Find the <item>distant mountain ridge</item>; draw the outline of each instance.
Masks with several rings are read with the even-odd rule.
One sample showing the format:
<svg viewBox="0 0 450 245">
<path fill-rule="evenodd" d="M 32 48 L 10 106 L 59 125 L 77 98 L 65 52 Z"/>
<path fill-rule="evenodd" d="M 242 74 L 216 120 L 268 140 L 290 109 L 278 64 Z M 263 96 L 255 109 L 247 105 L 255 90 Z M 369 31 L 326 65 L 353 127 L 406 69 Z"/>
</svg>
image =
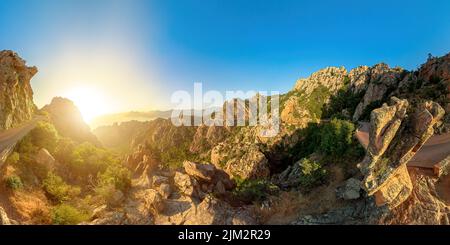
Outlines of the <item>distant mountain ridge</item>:
<svg viewBox="0 0 450 245">
<path fill-rule="evenodd" d="M 118 123 L 126 122 L 131 121 L 149 121 L 153 120 L 157 118 L 166 118 L 164 119 L 170 118 L 171 114 L 172 114 L 172 110 L 155 110 L 153 111 L 133 111 L 117 113 L 108 114 L 104 115 L 94 118 L 90 124 L 91 128 L 95 129 L 101 126 L 109 126 Z"/>
</svg>

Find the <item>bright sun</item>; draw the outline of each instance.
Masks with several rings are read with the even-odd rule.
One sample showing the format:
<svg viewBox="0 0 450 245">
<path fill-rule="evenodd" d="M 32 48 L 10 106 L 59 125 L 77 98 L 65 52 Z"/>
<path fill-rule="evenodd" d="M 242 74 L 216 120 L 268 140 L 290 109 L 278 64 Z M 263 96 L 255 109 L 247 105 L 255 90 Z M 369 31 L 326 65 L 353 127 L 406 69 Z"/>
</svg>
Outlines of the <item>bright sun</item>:
<svg viewBox="0 0 450 245">
<path fill-rule="evenodd" d="M 70 90 L 63 96 L 73 101 L 80 111 L 84 119 L 88 124 L 91 120 L 100 115 L 108 113 L 108 107 L 104 97 L 102 93 L 96 89 L 91 87 L 77 87 Z"/>
</svg>

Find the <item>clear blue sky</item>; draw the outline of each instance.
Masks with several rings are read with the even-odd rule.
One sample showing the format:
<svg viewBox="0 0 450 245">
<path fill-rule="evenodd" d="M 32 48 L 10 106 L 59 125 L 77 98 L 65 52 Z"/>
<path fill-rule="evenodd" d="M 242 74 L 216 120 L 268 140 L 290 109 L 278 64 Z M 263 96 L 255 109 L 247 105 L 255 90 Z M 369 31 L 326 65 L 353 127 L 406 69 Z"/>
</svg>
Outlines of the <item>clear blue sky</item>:
<svg viewBox="0 0 450 245">
<path fill-rule="evenodd" d="M 257 0 L 253 1 L 177 0 L 144 1 L 66 0 L 0 0 L 0 49 L 11 49 L 16 51 L 32 65 L 38 66 L 40 72 L 32 81 L 36 103 L 40 106 L 50 101 L 52 97 L 80 84 L 93 85 L 105 92 L 108 101 L 114 101 L 121 105 L 117 110 L 140 109 L 165 109 L 171 106 L 169 102 L 171 92 L 180 89 L 192 90 L 193 82 L 204 82 L 205 89 L 230 90 L 269 90 L 288 91 L 298 78 L 307 76 L 313 71 L 328 66 L 344 66 L 349 69 L 359 65 L 371 65 L 381 62 L 413 69 L 426 60 L 427 54 L 440 55 L 450 52 L 450 1 L 444 0 L 430 1 L 307 1 Z"/>
</svg>

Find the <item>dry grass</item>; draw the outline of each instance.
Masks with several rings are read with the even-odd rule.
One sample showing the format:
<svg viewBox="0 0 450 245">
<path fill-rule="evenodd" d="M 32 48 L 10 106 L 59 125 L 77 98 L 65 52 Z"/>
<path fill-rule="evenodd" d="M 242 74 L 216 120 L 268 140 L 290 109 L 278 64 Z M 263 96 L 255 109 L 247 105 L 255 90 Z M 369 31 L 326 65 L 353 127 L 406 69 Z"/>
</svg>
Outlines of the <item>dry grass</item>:
<svg viewBox="0 0 450 245">
<path fill-rule="evenodd" d="M 335 190 L 337 187 L 344 179 L 343 170 L 339 167 L 335 166 L 330 169 L 330 180 L 329 184 L 317 187 L 309 193 L 303 194 L 298 191 L 281 192 L 280 195 L 272 197 L 267 201 L 259 205 L 255 205 L 254 210 L 255 213 L 262 224 L 288 224 L 296 220 L 301 215 L 322 213 L 339 206 L 341 201 L 336 198 Z"/>
<path fill-rule="evenodd" d="M 28 224 L 51 224 L 50 206 L 47 199 L 42 191 L 18 191 L 10 198 L 11 204 L 15 208 L 17 213 L 20 217 L 21 222 Z"/>
</svg>

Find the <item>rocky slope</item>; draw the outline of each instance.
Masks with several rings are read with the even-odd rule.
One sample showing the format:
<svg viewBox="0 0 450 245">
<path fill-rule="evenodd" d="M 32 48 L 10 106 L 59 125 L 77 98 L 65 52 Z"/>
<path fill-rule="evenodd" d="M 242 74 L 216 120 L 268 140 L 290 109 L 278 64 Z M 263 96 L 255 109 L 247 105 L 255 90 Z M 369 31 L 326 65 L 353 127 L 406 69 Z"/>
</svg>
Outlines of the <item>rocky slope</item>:
<svg viewBox="0 0 450 245">
<path fill-rule="evenodd" d="M 31 119 L 35 110 L 35 106 L 33 100 L 33 92 L 30 84 L 30 80 L 37 72 L 37 67 L 30 67 L 26 66 L 25 61 L 22 59 L 15 53 L 11 51 L 0 51 L 0 129 L 8 129 L 16 126 L 23 122 Z"/>
<path fill-rule="evenodd" d="M 159 208 L 153 212 L 153 223 L 218 223 L 207 216 L 214 212 L 219 218 L 224 206 L 237 204 L 230 197 L 235 190 L 214 183 L 214 171 L 221 170 L 233 180 L 266 181 L 275 183 L 288 193 L 295 193 L 290 206 L 295 206 L 298 198 L 307 196 L 311 201 L 300 201 L 302 208 L 296 210 L 298 218 L 284 223 L 309 224 L 380 223 L 420 223 L 433 224 L 448 223 L 448 204 L 436 192 L 434 185 L 438 180 L 406 168 L 406 163 L 433 133 L 446 131 L 450 123 L 448 119 L 450 92 L 449 70 L 450 58 L 450 54 L 439 58 L 431 58 L 416 71 L 412 72 L 382 64 L 378 64 L 372 67 L 360 66 L 348 72 L 343 68 L 326 68 L 298 81 L 293 90 L 281 96 L 281 133 L 274 138 L 260 137 L 260 127 L 231 127 L 218 129 L 214 127 L 173 127 L 168 120 L 155 120 L 146 132 L 134 141 L 136 151 L 127 160 L 142 181 L 142 171 L 146 169 L 151 177 L 162 173 L 164 181 L 170 188 L 148 187 L 161 194 L 156 200 Z M 324 153 L 307 151 L 316 139 L 308 137 L 307 131 L 319 130 L 313 125 L 326 124 L 332 116 L 355 121 L 365 120 L 371 122 L 370 145 L 362 162 L 355 162 L 357 158 L 342 157 L 348 166 L 343 171 L 341 166 L 333 166 L 333 160 Z M 300 180 L 309 171 L 315 171 L 315 165 L 307 165 L 314 161 L 323 162 L 327 162 L 323 167 L 333 175 L 322 186 L 305 188 Z M 174 153 L 173 146 L 183 150 L 184 154 L 175 159 L 172 171 L 161 156 L 168 152 Z M 188 214 L 193 207 L 200 208 L 205 201 L 212 210 L 205 211 L 205 217 L 192 217 Z M 259 204 L 241 204 L 237 208 L 227 207 L 233 213 L 241 209 L 256 211 Z M 327 207 L 319 211 L 307 212 L 311 205 Z M 269 218 L 257 219 L 247 223 L 258 223 L 273 219 L 274 213 Z M 277 210 L 278 200 L 263 209 Z M 192 170 L 191 166 L 201 166 L 200 174 Z M 187 162 L 181 165 L 186 158 L 207 164 Z M 216 196 L 219 189 L 224 195 L 211 199 L 210 195 Z M 248 214 L 252 219 L 262 214 Z M 220 218 L 220 223 L 234 223 Z M 184 208 L 175 203 L 187 203 Z M 146 180 L 145 183 L 152 183 L 156 180 Z M 334 197 L 328 193 L 334 193 L 336 188 L 337 193 Z M 166 192 L 167 188 L 171 190 L 169 196 Z M 315 191 L 322 194 L 313 195 Z"/>
</svg>

